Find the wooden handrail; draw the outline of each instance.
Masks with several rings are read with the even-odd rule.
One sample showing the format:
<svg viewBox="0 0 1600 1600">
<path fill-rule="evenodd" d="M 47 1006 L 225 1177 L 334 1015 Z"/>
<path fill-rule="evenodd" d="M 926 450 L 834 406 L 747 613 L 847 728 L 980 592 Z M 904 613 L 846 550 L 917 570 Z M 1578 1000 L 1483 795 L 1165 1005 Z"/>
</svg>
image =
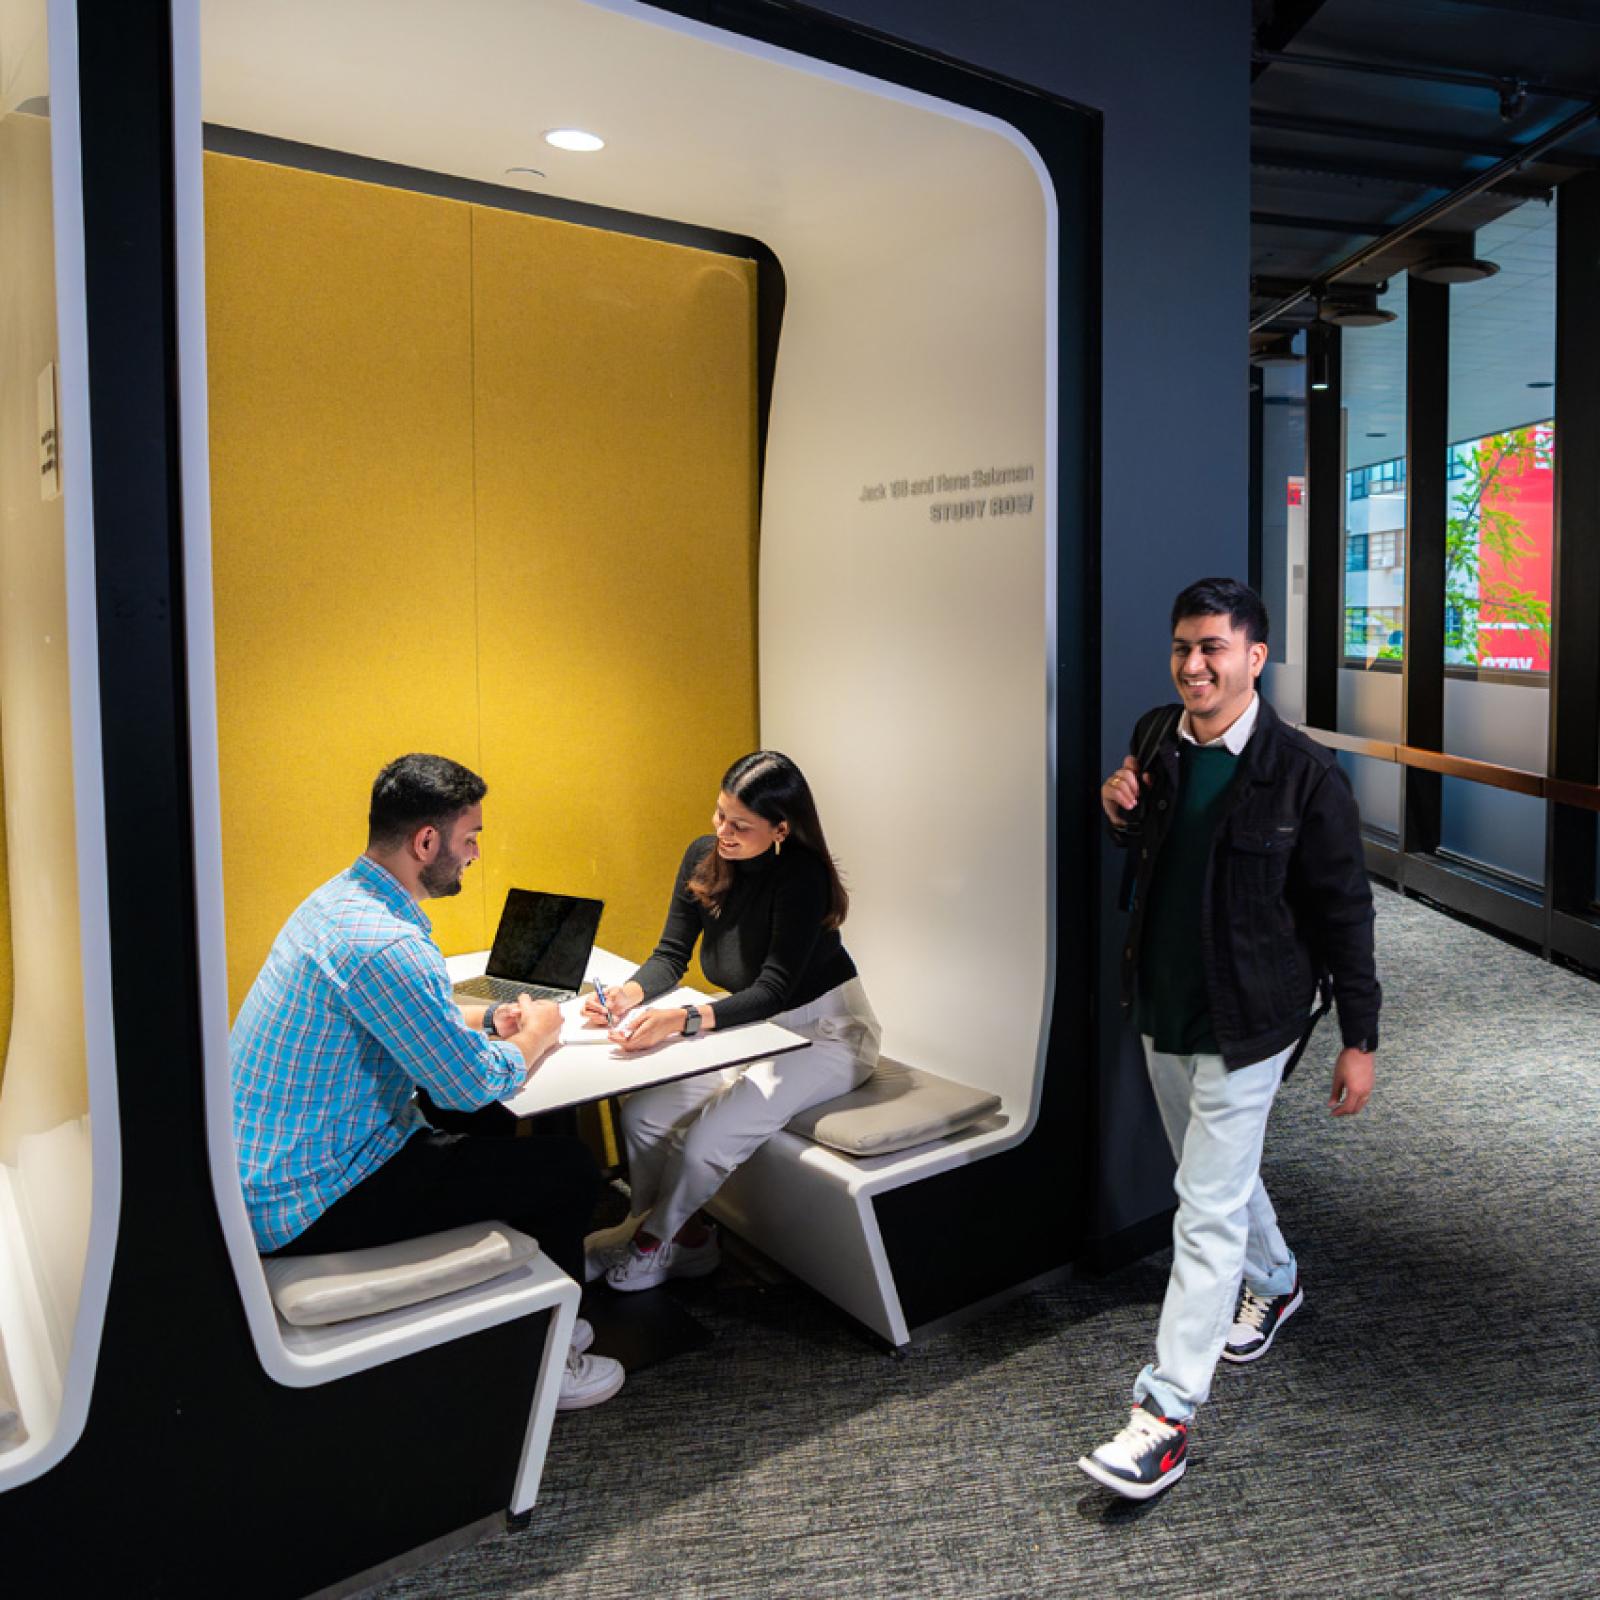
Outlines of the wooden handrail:
<svg viewBox="0 0 1600 1600">
<path fill-rule="evenodd" d="M 1397 761 L 1399 746 L 1391 741 L 1383 741 L 1320 729 L 1304 724 L 1297 724 L 1298 730 L 1328 747 L 1393 763 Z"/>
<path fill-rule="evenodd" d="M 1344 734 L 1297 723 L 1298 730 L 1330 748 L 1545 799 L 1571 807 L 1600 812 L 1600 785 L 1586 784 L 1546 776 L 1526 770 L 1465 758 L 1397 743 Z"/>
<path fill-rule="evenodd" d="M 1396 746 L 1399 763 L 1410 767 L 1537 797 L 1544 797 L 1546 781 L 1542 775 L 1527 771 L 1408 746 Z"/>
</svg>

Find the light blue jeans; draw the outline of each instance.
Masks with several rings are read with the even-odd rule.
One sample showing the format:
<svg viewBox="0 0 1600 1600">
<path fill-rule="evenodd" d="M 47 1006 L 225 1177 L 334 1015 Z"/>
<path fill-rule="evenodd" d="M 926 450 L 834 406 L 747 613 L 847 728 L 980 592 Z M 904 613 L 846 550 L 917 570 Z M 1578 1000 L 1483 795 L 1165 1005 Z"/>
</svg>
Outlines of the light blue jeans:
<svg viewBox="0 0 1600 1600">
<path fill-rule="evenodd" d="M 1157 1332 L 1155 1364 L 1145 1367 L 1133 1385 L 1135 1402 L 1149 1396 L 1169 1418 L 1186 1419 L 1209 1398 L 1212 1376 L 1233 1320 L 1241 1281 L 1263 1296 L 1288 1293 L 1297 1280 L 1297 1264 L 1281 1233 L 1259 1171 L 1268 1117 L 1291 1050 L 1230 1072 L 1219 1054 L 1175 1055 L 1157 1052 L 1148 1036 L 1143 1041 L 1151 1084 L 1166 1133 L 1178 1165 L 1175 1187 L 1179 1202 L 1174 1224 L 1174 1257 Z"/>
<path fill-rule="evenodd" d="M 729 1175 L 793 1117 L 819 1103 L 849 1093 L 870 1078 L 878 1060 L 881 1029 L 859 978 L 851 978 L 808 1004 L 773 1016 L 773 1021 L 811 1040 L 811 1048 L 654 1086 L 627 1097 L 621 1115 L 628 1156 L 633 1213 L 647 1214 L 650 1233 L 668 1240 L 715 1194 Z"/>
</svg>

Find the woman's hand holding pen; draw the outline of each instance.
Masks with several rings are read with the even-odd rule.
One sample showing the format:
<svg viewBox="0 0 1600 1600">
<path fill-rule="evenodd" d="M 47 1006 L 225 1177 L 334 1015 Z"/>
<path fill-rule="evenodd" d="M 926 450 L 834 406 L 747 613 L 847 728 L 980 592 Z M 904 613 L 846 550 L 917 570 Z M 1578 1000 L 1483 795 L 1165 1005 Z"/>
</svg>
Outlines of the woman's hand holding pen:
<svg viewBox="0 0 1600 1600">
<path fill-rule="evenodd" d="M 606 988 L 603 1007 L 595 993 L 585 996 L 581 1010 L 583 1026 L 612 1029 L 616 1027 L 627 1012 L 642 1003 L 644 998 L 642 986 L 630 980 L 622 985 Z"/>
<path fill-rule="evenodd" d="M 1103 784 L 1101 791 L 1102 806 L 1110 822 L 1117 827 L 1126 826 L 1130 820 L 1128 815 L 1138 807 L 1141 801 L 1140 785 L 1141 773 L 1135 758 L 1130 755 L 1125 757 L 1121 765 Z M 1143 774 L 1143 783 L 1147 787 L 1151 781 L 1148 774 Z"/>
</svg>

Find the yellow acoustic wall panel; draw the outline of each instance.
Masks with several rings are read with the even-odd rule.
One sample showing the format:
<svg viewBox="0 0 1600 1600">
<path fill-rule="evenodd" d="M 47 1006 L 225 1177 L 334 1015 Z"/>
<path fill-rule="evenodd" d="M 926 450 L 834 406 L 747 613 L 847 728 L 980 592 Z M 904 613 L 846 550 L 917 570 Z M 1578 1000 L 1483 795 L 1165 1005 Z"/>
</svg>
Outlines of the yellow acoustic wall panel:
<svg viewBox="0 0 1600 1600">
<path fill-rule="evenodd" d="M 512 883 L 602 896 L 608 902 L 600 937 L 609 948 L 642 956 L 658 934 L 678 859 L 688 839 L 707 829 L 721 771 L 755 743 L 755 266 L 747 261 L 507 212 L 473 208 L 473 248 L 482 741 L 493 806 L 483 848 L 491 907 Z"/>
<path fill-rule="evenodd" d="M 460 898 L 426 906 L 447 953 L 485 946 L 510 884 L 601 894 L 608 904 L 601 937 L 620 951 L 642 953 L 655 937 L 682 845 L 705 827 L 722 767 L 755 743 L 755 278 L 750 262 L 233 158 L 207 157 L 208 319 L 219 712 L 230 999 L 235 1010 L 289 911 L 362 848 L 366 787 L 383 760 L 409 749 L 433 749 L 473 765 L 490 783 L 483 865 Z"/>
<path fill-rule="evenodd" d="M 350 863 L 363 847 L 369 784 L 384 761 L 413 749 L 439 752 L 479 768 L 471 430 L 470 224 L 467 206 L 443 200 L 215 155 L 206 157 L 207 292 L 220 766 L 230 999 L 236 1010 L 286 916 L 311 889 Z M 444 948 L 479 948 L 485 941 L 483 879 L 470 873 L 462 896 L 428 906 Z"/>
</svg>

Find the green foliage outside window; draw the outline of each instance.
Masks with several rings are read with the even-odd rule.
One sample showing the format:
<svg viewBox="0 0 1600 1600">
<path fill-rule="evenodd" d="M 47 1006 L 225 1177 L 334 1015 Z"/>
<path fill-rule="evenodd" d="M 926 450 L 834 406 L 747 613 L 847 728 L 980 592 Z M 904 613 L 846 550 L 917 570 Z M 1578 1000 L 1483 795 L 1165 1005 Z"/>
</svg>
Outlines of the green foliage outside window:
<svg viewBox="0 0 1600 1600">
<path fill-rule="evenodd" d="M 1479 626 L 1521 625 L 1548 644 L 1551 631 L 1550 605 L 1514 581 L 1523 560 L 1536 552 L 1536 544 L 1512 509 L 1487 504 L 1492 498 L 1502 501 L 1515 492 L 1509 482 L 1533 467 L 1549 467 L 1553 436 L 1548 428 L 1526 427 L 1481 438 L 1458 457 L 1466 472 L 1450 508 L 1446 530 L 1446 661 L 1475 667 L 1479 662 Z M 1504 575 L 1484 584 L 1481 576 L 1482 552 L 1493 552 Z M 1402 649 L 1385 647 L 1381 656 L 1402 655 Z"/>
</svg>

